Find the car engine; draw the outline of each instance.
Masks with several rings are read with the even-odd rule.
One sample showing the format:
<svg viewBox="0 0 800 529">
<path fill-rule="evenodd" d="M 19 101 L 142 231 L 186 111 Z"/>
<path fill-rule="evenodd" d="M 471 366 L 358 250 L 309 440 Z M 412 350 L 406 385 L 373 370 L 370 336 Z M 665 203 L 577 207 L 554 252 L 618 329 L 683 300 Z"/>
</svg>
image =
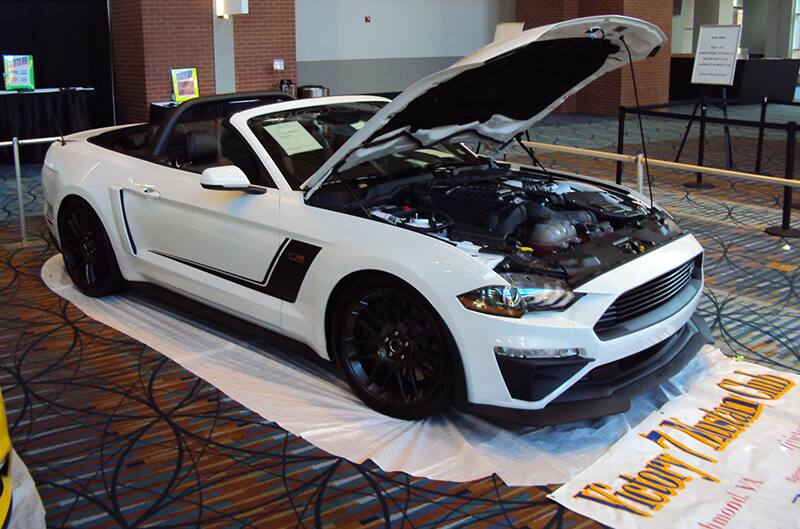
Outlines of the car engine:
<svg viewBox="0 0 800 529">
<path fill-rule="evenodd" d="M 497 270 L 547 273 L 567 278 L 584 278 L 645 251 L 651 247 L 678 234 L 680 230 L 666 214 L 660 211 L 651 212 L 648 207 L 625 192 L 549 173 L 484 167 L 437 171 L 425 178 L 417 178 L 368 188 L 361 204 L 372 218 L 449 241 Z"/>
</svg>

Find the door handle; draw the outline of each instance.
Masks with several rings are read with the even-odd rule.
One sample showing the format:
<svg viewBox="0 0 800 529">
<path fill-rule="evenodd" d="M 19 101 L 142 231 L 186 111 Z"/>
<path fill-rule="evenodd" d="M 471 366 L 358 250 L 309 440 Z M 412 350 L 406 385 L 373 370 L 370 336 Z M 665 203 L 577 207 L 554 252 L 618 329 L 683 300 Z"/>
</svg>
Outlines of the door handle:
<svg viewBox="0 0 800 529">
<path fill-rule="evenodd" d="M 157 199 L 161 197 L 160 192 L 156 188 L 148 186 L 144 186 L 136 190 L 138 193 L 149 199 Z"/>
</svg>

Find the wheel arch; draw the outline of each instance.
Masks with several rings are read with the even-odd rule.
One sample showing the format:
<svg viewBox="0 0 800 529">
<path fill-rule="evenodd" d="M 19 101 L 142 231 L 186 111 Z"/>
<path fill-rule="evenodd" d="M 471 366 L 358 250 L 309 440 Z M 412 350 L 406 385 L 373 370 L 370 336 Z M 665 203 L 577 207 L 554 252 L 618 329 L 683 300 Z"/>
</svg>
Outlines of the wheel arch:
<svg viewBox="0 0 800 529">
<path fill-rule="evenodd" d="M 451 342 L 453 367 L 455 371 L 454 375 L 454 405 L 459 406 L 467 401 L 467 392 L 466 377 L 460 351 L 452 332 L 440 312 L 417 288 L 401 277 L 386 271 L 375 269 L 364 269 L 349 273 L 340 279 L 332 289 L 325 306 L 324 321 L 324 327 L 325 347 L 328 351 L 332 361 L 338 364 L 338 360 L 332 352 L 332 324 L 334 309 L 343 292 L 350 286 L 357 282 L 369 277 L 381 276 L 402 282 L 421 296 L 429 303 L 438 316 Z"/>
<path fill-rule="evenodd" d="M 60 244 L 61 234 L 61 224 L 63 217 L 63 212 L 66 210 L 65 206 L 75 202 L 83 202 L 88 206 L 102 219 L 98 213 L 97 209 L 88 198 L 81 194 L 73 192 L 71 192 L 64 195 L 58 203 L 54 205 L 55 211 L 55 224 Z M 108 233 L 107 227 L 106 232 Z"/>
<path fill-rule="evenodd" d="M 120 239 L 118 227 L 113 216 L 109 218 L 104 212 L 112 212 L 114 206 L 110 199 L 107 205 L 97 203 L 91 193 L 80 187 L 72 186 L 66 189 L 58 201 L 54 205 L 55 231 L 54 235 L 59 245 L 62 245 L 60 227 L 64 206 L 76 201 L 81 201 L 90 207 L 98 217 L 108 237 L 123 276 L 127 279 L 131 279 L 130 269 L 124 248 Z"/>
<path fill-rule="evenodd" d="M 102 213 L 103 209 L 102 205 L 97 203 L 93 196 L 84 189 L 76 186 L 71 186 L 64 190 L 57 202 L 53 204 L 56 228 L 60 240 L 60 222 L 64 206 L 75 201 L 81 201 L 87 204 L 95 213 L 100 219 L 109 237 L 116 233 L 116 226 L 109 224 Z"/>
</svg>

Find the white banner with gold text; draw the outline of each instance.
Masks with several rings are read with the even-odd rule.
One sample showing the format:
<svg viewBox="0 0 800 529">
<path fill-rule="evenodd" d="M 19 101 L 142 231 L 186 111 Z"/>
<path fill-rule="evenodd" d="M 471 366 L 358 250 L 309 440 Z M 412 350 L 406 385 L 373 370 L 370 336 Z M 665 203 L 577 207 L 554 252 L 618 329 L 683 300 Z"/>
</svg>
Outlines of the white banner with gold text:
<svg viewBox="0 0 800 529">
<path fill-rule="evenodd" d="M 709 374 L 691 385 L 687 392 L 657 410 L 613 445 L 609 452 L 550 496 L 565 507 L 614 528 L 727 529 L 781 529 L 800 528 L 800 376 L 719 356 Z"/>
</svg>

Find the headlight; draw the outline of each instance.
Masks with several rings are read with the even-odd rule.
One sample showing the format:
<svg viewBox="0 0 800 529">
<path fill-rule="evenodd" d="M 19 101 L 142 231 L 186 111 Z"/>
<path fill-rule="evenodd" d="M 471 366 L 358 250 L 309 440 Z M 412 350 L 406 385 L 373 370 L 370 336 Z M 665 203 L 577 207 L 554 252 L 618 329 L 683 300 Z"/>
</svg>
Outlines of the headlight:
<svg viewBox="0 0 800 529">
<path fill-rule="evenodd" d="M 459 301 L 468 309 L 490 314 L 514 317 L 520 317 L 527 312 L 538 311 L 562 311 L 569 307 L 580 295 L 573 293 L 565 282 L 552 278 L 527 274 L 509 273 L 500 275 L 511 284 L 504 286 L 487 286 L 458 296 Z"/>
</svg>

